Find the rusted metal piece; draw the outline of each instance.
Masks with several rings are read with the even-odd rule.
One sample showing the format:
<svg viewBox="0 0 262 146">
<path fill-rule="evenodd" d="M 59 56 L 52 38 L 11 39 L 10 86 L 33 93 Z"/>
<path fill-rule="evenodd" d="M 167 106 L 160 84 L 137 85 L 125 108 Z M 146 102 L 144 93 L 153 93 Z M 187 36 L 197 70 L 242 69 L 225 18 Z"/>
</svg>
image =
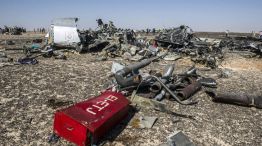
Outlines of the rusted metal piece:
<svg viewBox="0 0 262 146">
<path fill-rule="evenodd" d="M 161 80 L 160 78 L 159 80 L 159 78 L 155 76 L 151 76 L 151 77 L 159 82 L 162 86 L 171 96 L 173 98 L 179 103 L 183 105 L 192 105 L 197 103 L 197 101 L 190 100 L 186 100 L 182 101 L 167 87 Z"/>
<path fill-rule="evenodd" d="M 126 116 L 128 112 L 130 102 L 120 93 L 109 91 L 105 91 L 101 95 L 79 103 L 65 109 L 58 110 L 55 114 L 54 125 L 54 133 L 80 146 L 92 145 L 98 141 L 107 132 L 111 129 L 117 124 L 121 122 Z"/>
<path fill-rule="evenodd" d="M 193 83 L 188 85 L 188 86 L 184 88 L 180 91 L 177 93 L 177 96 L 184 100 L 187 99 L 201 89 L 201 84 L 198 82 L 193 82 Z"/>
<path fill-rule="evenodd" d="M 195 82 L 196 82 L 197 78 L 198 77 L 191 76 L 193 77 L 187 77 L 183 80 L 185 81 L 190 84 L 191 84 Z"/>
<path fill-rule="evenodd" d="M 252 106 L 258 108 L 262 108 L 262 96 L 258 96 L 252 95 L 242 94 L 226 93 L 220 93 L 208 92 L 208 93 L 213 99 L 213 101 L 218 102 L 222 102 L 226 103 L 239 105 L 246 106 Z"/>
</svg>

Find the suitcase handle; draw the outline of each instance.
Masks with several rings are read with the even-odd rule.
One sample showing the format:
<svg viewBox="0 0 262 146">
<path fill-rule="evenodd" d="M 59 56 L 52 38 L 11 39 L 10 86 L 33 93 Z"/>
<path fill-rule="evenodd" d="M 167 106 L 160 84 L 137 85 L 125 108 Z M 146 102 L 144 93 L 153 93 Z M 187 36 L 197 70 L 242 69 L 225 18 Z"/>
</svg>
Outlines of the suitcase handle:
<svg viewBox="0 0 262 146">
<path fill-rule="evenodd" d="M 69 131 L 71 131 L 75 129 L 71 126 L 67 125 L 65 125 L 65 129 L 67 129 Z"/>
</svg>

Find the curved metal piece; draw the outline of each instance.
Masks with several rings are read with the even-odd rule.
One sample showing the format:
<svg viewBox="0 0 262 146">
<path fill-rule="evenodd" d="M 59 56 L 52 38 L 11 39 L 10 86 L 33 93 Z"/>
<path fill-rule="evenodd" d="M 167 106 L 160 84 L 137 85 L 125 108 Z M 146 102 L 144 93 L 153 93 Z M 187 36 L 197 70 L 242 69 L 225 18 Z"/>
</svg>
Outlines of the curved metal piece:
<svg viewBox="0 0 262 146">
<path fill-rule="evenodd" d="M 115 78 L 118 84 L 122 87 L 127 87 L 139 84 L 141 81 L 141 76 L 139 75 L 134 75 L 126 78 L 120 74 L 121 75 L 117 74 L 116 73 Z"/>
<path fill-rule="evenodd" d="M 164 71 L 164 75 L 161 77 L 161 81 L 165 84 L 167 83 L 168 79 L 172 76 L 175 66 L 173 63 L 172 65 L 168 65 L 165 69 Z M 162 88 L 162 85 L 158 82 L 154 82 L 150 89 L 150 91 L 151 91 L 155 93 L 160 92 Z"/>
<path fill-rule="evenodd" d="M 131 65 L 129 65 L 125 67 L 121 70 L 117 71 L 115 74 L 115 78 L 118 84 L 122 87 L 126 87 L 134 85 L 141 82 L 141 76 L 139 75 L 133 75 L 129 77 L 126 77 L 126 76 L 139 70 L 139 69 L 144 67 L 148 65 L 153 61 L 158 59 L 161 58 L 167 54 L 166 52 L 165 54 L 161 56 L 157 56 L 146 60 L 144 60 L 138 63 Z"/>
<path fill-rule="evenodd" d="M 127 75 L 140 69 L 141 68 L 142 68 L 148 65 L 154 60 L 160 58 L 158 57 L 153 57 L 155 58 L 148 59 L 133 65 L 129 65 L 125 67 L 121 70 L 117 71 L 115 74 L 115 78 L 118 84 L 122 87 L 126 87 L 131 86 L 135 84 L 140 82 L 142 80 L 136 80 L 138 76 L 138 79 L 140 79 L 142 78 L 139 78 L 139 75 L 135 75 L 128 77 L 126 77 Z"/>
<path fill-rule="evenodd" d="M 170 78 L 172 76 L 175 66 L 173 63 L 172 65 L 168 65 L 165 69 L 163 77 L 160 79 L 164 82 L 162 83 L 165 83 L 167 82 L 167 78 Z M 162 89 L 159 94 L 156 95 L 155 98 L 158 102 L 159 101 L 163 99 L 166 93 L 166 90 L 164 89 Z M 160 89 L 159 87 L 160 90 L 162 88 L 160 84 L 159 82 L 156 82 L 158 86 L 160 85 Z"/>
<path fill-rule="evenodd" d="M 157 80 L 167 92 L 169 92 L 170 95 L 179 103 L 183 105 L 192 105 L 198 103 L 198 101 L 186 100 L 182 101 L 168 88 L 161 80 L 160 78 L 159 80 L 159 78 L 155 76 L 150 76 L 153 78 Z"/>
<path fill-rule="evenodd" d="M 162 86 L 159 82 L 155 82 L 151 85 L 150 90 L 150 91 L 156 93 L 160 92 L 160 91 L 162 87 Z M 165 82 L 161 79 L 164 84 Z"/>
</svg>

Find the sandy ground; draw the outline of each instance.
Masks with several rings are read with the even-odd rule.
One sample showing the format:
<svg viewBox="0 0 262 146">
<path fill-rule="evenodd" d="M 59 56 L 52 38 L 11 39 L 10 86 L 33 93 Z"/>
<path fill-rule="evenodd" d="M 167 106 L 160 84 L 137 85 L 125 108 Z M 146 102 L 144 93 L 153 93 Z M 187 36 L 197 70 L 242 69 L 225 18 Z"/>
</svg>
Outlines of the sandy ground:
<svg viewBox="0 0 262 146">
<path fill-rule="evenodd" d="M 96 56 L 89 53 L 80 55 L 71 53 L 67 54 L 68 60 L 56 60 L 52 58 L 39 58 L 39 64 L 35 65 L 19 65 L 0 67 L 0 131 L 0 145 L 50 145 L 47 141 L 52 132 L 53 120 L 54 112 L 58 109 L 68 106 L 99 94 L 99 91 L 105 88 L 110 72 L 113 59 L 106 61 L 96 61 Z M 176 116 L 161 112 L 141 108 L 134 114 L 133 118 L 143 116 L 155 116 L 159 117 L 152 129 L 137 129 L 132 127 L 129 120 L 124 121 L 107 134 L 104 140 L 106 145 L 158 145 L 167 141 L 167 136 L 177 130 L 183 131 L 196 145 L 213 146 L 227 146 L 231 145 L 238 146 L 250 145 L 255 146 L 260 146 L 262 143 L 262 110 L 260 109 L 212 102 L 211 98 L 207 95 L 202 90 L 193 96 L 200 102 L 198 104 L 191 106 L 180 105 L 173 101 L 165 100 L 169 108 L 178 115 Z M 247 59 L 234 54 L 228 54 L 225 60 L 217 70 L 205 71 L 200 64 L 198 73 L 204 76 L 216 78 L 218 83 L 217 90 L 237 93 L 256 94 L 262 94 L 262 61 L 258 58 L 253 58 Z M 162 70 L 167 64 L 176 63 L 176 68 L 175 73 L 180 73 L 189 68 L 193 64 L 188 57 L 175 62 L 165 61 L 155 62 L 141 70 L 146 72 L 151 69 Z M 9 51 L 7 54 L 16 59 L 20 56 L 22 56 L 21 52 L 13 51 Z M 57 143 L 52 145 L 75 145 L 62 139 Z M 227 72 L 228 78 L 220 78 L 222 72 Z M 59 104 L 54 106 L 52 100 Z M 124 62 L 119 58 L 117 58 L 119 62 Z M 131 118 L 134 112 L 130 111 Z"/>
</svg>

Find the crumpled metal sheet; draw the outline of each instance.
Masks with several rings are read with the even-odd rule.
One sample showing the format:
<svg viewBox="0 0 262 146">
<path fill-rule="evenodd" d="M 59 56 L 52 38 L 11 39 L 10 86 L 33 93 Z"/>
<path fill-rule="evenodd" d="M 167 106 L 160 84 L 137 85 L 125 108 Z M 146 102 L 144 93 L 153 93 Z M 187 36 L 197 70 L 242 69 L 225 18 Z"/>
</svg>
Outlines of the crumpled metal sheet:
<svg viewBox="0 0 262 146">
<path fill-rule="evenodd" d="M 166 108 L 166 104 L 162 102 L 157 101 L 152 99 L 146 98 L 136 95 L 135 96 L 135 91 L 134 91 L 131 97 L 131 102 L 134 103 L 139 106 L 145 108 L 152 109 L 164 112 L 169 111 Z"/>
<path fill-rule="evenodd" d="M 119 64 L 121 63 L 114 62 L 113 60 L 111 71 L 113 73 L 115 73 L 120 70 L 124 68 L 126 66 Z"/>
<path fill-rule="evenodd" d="M 132 123 L 130 123 L 133 128 L 142 128 L 140 129 L 147 128 L 152 128 L 158 118 L 157 117 L 141 116 L 139 118 L 135 118 L 130 122 Z"/>
<path fill-rule="evenodd" d="M 159 145 L 162 146 L 195 146 L 195 144 L 193 144 L 185 134 L 181 131 L 175 131 L 175 132 L 168 136 L 167 141 L 167 143 Z"/>
</svg>

